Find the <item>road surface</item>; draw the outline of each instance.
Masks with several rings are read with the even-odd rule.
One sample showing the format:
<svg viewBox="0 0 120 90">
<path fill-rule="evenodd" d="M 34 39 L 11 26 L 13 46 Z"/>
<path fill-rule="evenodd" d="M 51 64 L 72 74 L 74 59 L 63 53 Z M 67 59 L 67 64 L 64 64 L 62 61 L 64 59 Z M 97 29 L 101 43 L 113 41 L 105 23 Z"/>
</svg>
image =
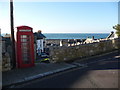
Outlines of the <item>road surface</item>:
<svg viewBox="0 0 120 90">
<path fill-rule="evenodd" d="M 114 52 L 104 56 L 97 57 L 90 59 L 88 60 L 90 61 L 86 61 L 80 62 L 85 65 L 85 66 L 74 69 L 67 71 L 55 74 L 42 79 L 39 79 L 26 83 L 13 87 L 16 88 L 118 88 L 118 81 L 119 77 L 120 77 L 118 73 L 119 69 L 119 65 L 118 65 L 120 61 L 120 54 L 118 52 Z"/>
</svg>

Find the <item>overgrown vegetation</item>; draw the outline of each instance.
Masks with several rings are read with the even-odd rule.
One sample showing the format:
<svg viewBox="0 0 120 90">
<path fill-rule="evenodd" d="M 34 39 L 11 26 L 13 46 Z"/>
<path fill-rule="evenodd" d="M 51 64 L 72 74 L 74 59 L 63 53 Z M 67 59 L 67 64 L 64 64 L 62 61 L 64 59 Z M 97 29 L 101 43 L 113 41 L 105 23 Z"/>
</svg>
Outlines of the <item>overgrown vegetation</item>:
<svg viewBox="0 0 120 90">
<path fill-rule="evenodd" d="M 118 25 L 113 26 L 113 30 L 114 28 L 116 30 L 116 34 L 120 37 L 120 24 L 116 24 Z"/>
<path fill-rule="evenodd" d="M 43 58 L 43 59 L 35 61 L 35 63 L 45 62 L 49 62 L 49 58 Z"/>
</svg>

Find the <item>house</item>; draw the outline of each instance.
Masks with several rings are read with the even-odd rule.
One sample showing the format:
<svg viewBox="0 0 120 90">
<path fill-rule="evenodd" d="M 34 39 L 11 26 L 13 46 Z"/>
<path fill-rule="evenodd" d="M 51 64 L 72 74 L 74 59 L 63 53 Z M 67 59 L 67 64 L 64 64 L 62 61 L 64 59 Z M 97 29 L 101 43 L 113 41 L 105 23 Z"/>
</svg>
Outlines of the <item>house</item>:
<svg viewBox="0 0 120 90">
<path fill-rule="evenodd" d="M 7 33 L 3 36 L 6 38 L 10 38 L 11 36 L 11 34 L 7 34 Z"/>
<path fill-rule="evenodd" d="M 64 39 L 60 40 L 60 46 L 68 46 L 68 40 L 67 39 Z"/>
<path fill-rule="evenodd" d="M 4 53 L 8 52 L 11 57 L 11 55 L 12 51 L 11 46 L 12 41 L 11 40 L 10 34 L 6 34 L 5 36 L 2 36 L 2 53 Z"/>
<path fill-rule="evenodd" d="M 112 31 L 107 37 L 106 39 L 113 39 L 118 38 L 117 34 Z"/>
<path fill-rule="evenodd" d="M 41 30 L 38 30 L 38 32 L 35 32 L 34 35 L 34 40 L 36 44 L 36 48 L 37 54 L 39 57 L 43 51 L 44 53 L 45 42 L 45 38 L 47 38 L 43 35 Z"/>
<path fill-rule="evenodd" d="M 83 44 L 83 42 L 86 40 L 84 39 L 64 39 L 60 40 L 60 46 L 73 46 Z"/>
<path fill-rule="evenodd" d="M 79 45 L 83 43 L 83 39 L 76 39 L 76 45 Z"/>
<path fill-rule="evenodd" d="M 89 38 L 89 36 L 84 42 L 84 44 L 90 43 L 99 42 L 99 40 L 94 38 L 94 36 L 91 37 L 93 38 Z"/>
<path fill-rule="evenodd" d="M 76 42 L 74 39 L 69 39 L 68 42 L 68 46 L 75 46 Z"/>
</svg>

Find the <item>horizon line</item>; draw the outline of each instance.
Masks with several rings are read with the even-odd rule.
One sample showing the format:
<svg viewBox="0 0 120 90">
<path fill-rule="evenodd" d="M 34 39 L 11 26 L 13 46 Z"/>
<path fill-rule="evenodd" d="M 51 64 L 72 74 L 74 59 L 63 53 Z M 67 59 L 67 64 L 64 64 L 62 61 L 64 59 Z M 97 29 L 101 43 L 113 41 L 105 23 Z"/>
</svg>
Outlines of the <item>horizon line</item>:
<svg viewBox="0 0 120 90">
<path fill-rule="evenodd" d="M 51 32 L 53 33 L 47 32 L 49 33 L 43 32 L 43 34 L 94 34 L 92 33 L 96 34 L 100 33 L 98 34 L 107 34 L 111 32 Z M 1 33 L 1 35 L 4 34 L 12 34 L 10 33 Z M 34 31 L 33 33 L 35 33 Z"/>
</svg>

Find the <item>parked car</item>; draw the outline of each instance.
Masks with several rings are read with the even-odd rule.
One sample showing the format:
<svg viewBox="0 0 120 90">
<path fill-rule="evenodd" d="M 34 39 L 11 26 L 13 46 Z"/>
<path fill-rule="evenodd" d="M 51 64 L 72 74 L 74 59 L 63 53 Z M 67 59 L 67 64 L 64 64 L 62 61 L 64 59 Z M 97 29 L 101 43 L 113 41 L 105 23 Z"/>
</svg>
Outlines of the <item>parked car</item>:
<svg viewBox="0 0 120 90">
<path fill-rule="evenodd" d="M 43 57 L 48 57 L 50 56 L 45 53 L 41 53 L 42 54 L 39 56 Z"/>
</svg>

